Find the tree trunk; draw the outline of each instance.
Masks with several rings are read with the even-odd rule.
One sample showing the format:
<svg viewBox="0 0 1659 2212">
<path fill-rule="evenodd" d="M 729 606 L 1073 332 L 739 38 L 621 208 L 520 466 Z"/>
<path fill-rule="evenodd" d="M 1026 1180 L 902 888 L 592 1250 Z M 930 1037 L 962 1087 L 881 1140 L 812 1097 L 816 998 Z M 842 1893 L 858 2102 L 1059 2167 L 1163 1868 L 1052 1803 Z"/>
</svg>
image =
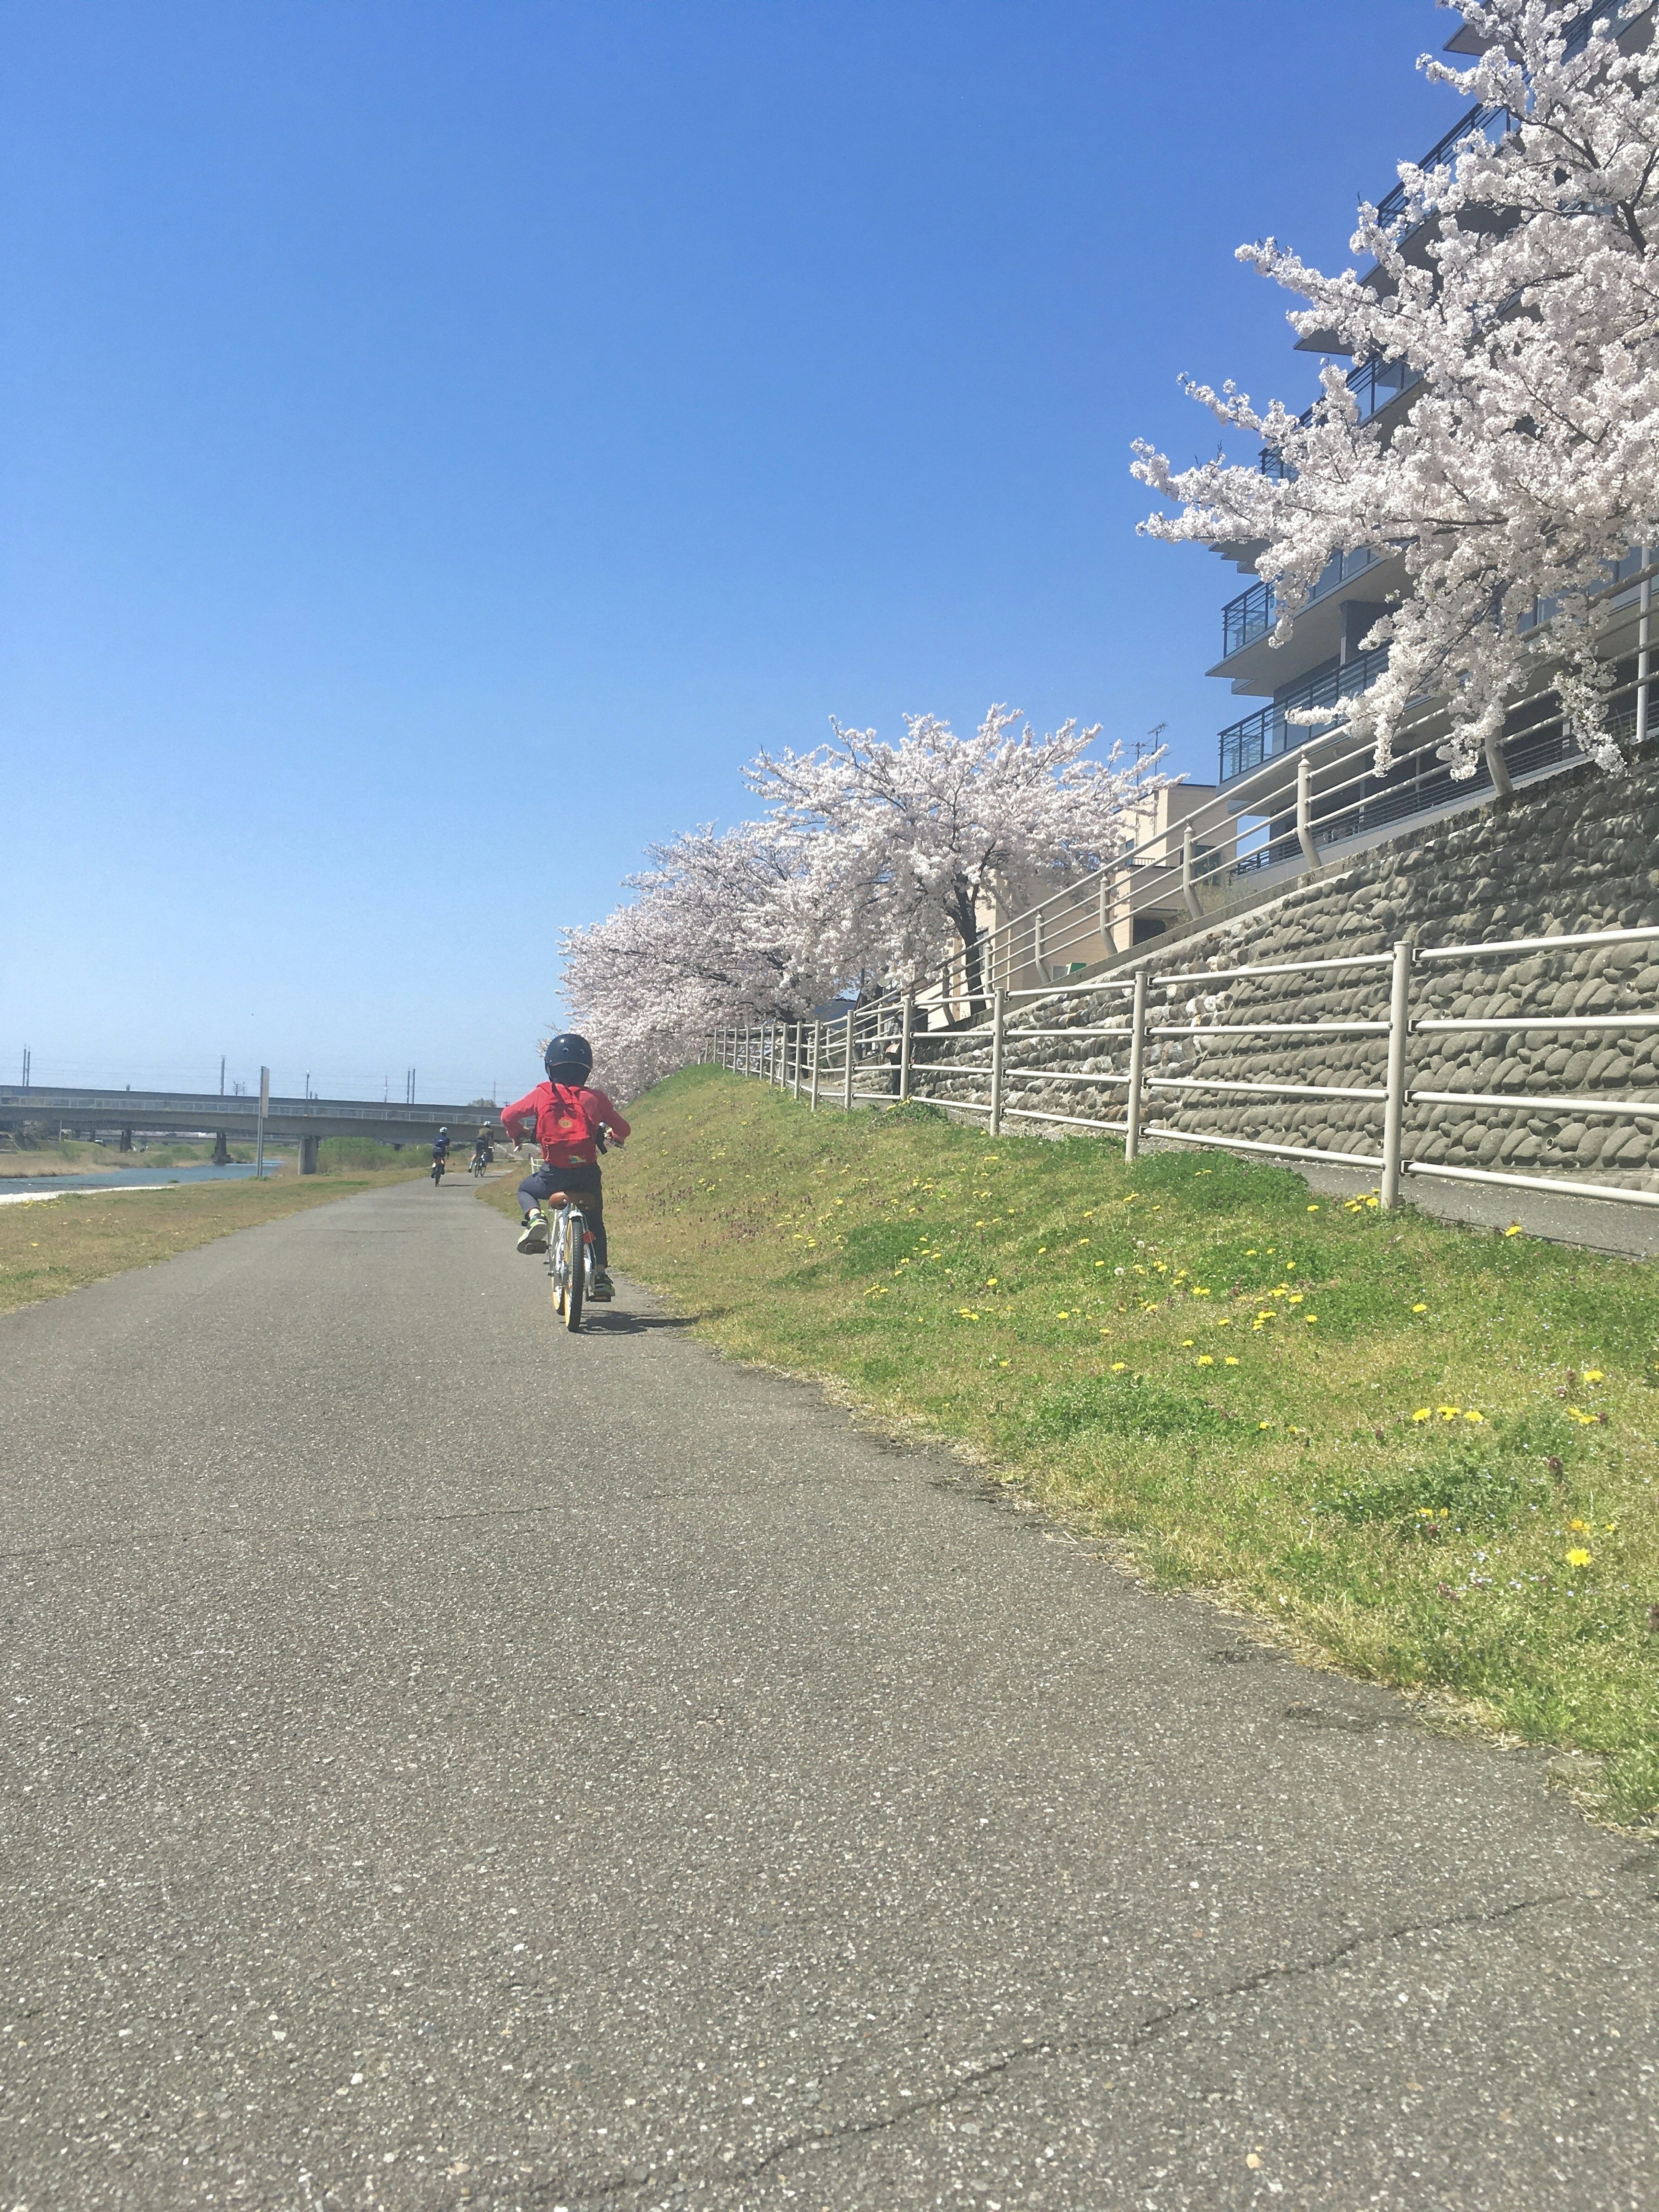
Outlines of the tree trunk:
<svg viewBox="0 0 1659 2212">
<path fill-rule="evenodd" d="M 967 994 L 970 1020 L 984 1011 L 986 1003 L 977 917 L 971 890 L 965 878 L 959 876 L 953 884 L 951 912 L 963 944 Z"/>
</svg>

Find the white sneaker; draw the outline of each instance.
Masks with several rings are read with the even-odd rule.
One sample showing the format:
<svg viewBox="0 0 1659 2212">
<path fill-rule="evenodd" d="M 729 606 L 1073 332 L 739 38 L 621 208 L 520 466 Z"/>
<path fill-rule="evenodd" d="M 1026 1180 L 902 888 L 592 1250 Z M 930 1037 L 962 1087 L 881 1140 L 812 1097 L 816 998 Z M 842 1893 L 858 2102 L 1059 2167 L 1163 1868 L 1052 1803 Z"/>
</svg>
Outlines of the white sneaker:
<svg viewBox="0 0 1659 2212">
<path fill-rule="evenodd" d="M 550 1224 L 545 1214 L 538 1211 L 528 1217 L 517 1241 L 517 1250 L 522 1254 L 539 1254 L 546 1251 L 550 1242 Z"/>
</svg>

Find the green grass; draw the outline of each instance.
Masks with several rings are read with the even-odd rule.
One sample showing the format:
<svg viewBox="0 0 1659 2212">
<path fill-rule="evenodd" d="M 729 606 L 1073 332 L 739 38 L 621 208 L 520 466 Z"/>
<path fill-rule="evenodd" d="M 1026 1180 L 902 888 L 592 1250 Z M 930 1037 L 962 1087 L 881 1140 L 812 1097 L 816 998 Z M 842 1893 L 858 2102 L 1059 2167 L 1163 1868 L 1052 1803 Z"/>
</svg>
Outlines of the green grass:
<svg viewBox="0 0 1659 2212">
<path fill-rule="evenodd" d="M 730 1354 L 834 1381 L 888 1424 L 966 1444 L 1058 1510 L 1121 1539 L 1139 1567 L 1163 1586 L 1209 1590 L 1280 1626 L 1294 1640 L 1362 1676 L 1454 1692 L 1492 1726 L 1597 1754 L 1601 1808 L 1624 1820 L 1659 1812 L 1659 1279 L 1650 1267 L 1311 1194 L 1288 1172 L 1215 1153 L 1155 1152 L 1126 1170 L 1120 1146 L 1101 1139 L 990 1139 L 922 1109 L 812 1115 L 783 1095 L 709 1069 L 690 1069 L 640 1101 L 633 1142 L 607 1170 L 607 1214 L 619 1266 L 660 1289 Z M 512 1209 L 511 1177 L 489 1197 Z"/>
</svg>

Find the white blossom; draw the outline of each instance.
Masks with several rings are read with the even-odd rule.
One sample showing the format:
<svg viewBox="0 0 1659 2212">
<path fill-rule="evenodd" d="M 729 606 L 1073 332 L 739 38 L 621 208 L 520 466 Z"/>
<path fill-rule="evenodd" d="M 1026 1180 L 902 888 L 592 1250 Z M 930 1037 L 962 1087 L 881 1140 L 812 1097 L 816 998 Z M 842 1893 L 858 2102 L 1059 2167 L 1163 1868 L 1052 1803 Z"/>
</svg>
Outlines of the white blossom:
<svg viewBox="0 0 1659 2212">
<path fill-rule="evenodd" d="M 747 823 L 720 835 L 707 826 L 648 850 L 649 866 L 627 883 L 639 896 L 598 924 L 562 932 L 563 993 L 576 1027 L 592 1041 L 603 1079 L 631 1097 L 693 1057 L 714 1029 L 724 1023 L 798 1018 L 829 981 L 806 965 L 799 951 L 811 933 L 801 927 L 797 909 L 799 887 L 788 853 L 764 828 Z"/>
<path fill-rule="evenodd" d="M 1101 732 L 1070 720 L 1048 736 L 1019 726 L 1018 711 L 994 705 L 972 738 L 960 738 L 933 714 L 906 717 L 906 734 L 896 745 L 878 742 L 875 732 L 833 726 L 834 742 L 808 753 L 761 753 L 746 774 L 799 870 L 798 916 L 811 934 L 800 953 L 811 965 L 847 979 L 872 974 L 890 982 L 918 980 L 954 936 L 972 1001 L 983 995 L 979 947 L 982 908 L 993 900 L 1016 909 L 1118 854 L 1127 842 L 1125 807 L 1160 779 L 1120 767 L 1116 749 L 1105 761 L 1086 756 Z"/>
<path fill-rule="evenodd" d="M 1640 11 L 1635 0 L 1586 27 L 1583 0 L 1447 0 L 1484 42 L 1480 59 L 1467 70 L 1425 56 L 1425 74 L 1506 115 L 1465 137 L 1432 171 L 1401 165 L 1404 207 L 1386 222 L 1364 205 L 1351 248 L 1376 266 L 1326 276 L 1269 238 L 1238 255 L 1306 303 L 1288 317 L 1293 328 L 1357 362 L 1400 363 L 1421 380 L 1386 424 L 1363 421 L 1343 368 L 1325 366 L 1320 398 L 1304 424 L 1278 400 L 1261 411 L 1232 386 L 1187 387 L 1224 426 L 1259 438 L 1278 455 L 1277 473 L 1218 460 L 1179 472 L 1143 441 L 1133 473 L 1179 507 L 1141 526 L 1155 538 L 1261 550 L 1254 566 L 1274 590 L 1280 641 L 1334 555 L 1362 550 L 1404 558 L 1406 588 L 1363 642 L 1389 647 L 1387 672 L 1347 709 L 1384 770 L 1409 702 L 1434 699 L 1447 710 L 1453 775 L 1467 776 L 1498 741 L 1508 706 L 1527 691 L 1553 687 L 1581 745 L 1607 769 L 1622 765 L 1605 709 L 1609 671 L 1596 655 L 1593 600 L 1626 550 L 1659 541 L 1659 58 L 1644 27 L 1636 52 L 1619 48 Z"/>
</svg>

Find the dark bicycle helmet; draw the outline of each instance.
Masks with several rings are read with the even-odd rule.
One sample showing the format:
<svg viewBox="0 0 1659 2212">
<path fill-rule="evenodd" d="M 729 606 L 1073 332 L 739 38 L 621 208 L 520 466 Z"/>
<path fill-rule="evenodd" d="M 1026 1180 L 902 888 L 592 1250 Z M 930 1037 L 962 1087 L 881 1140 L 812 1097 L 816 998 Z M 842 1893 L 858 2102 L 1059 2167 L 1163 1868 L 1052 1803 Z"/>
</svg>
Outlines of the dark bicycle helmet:
<svg viewBox="0 0 1659 2212">
<path fill-rule="evenodd" d="M 593 1062 L 592 1049 L 586 1039 L 574 1033 L 562 1033 L 550 1039 L 544 1050 L 544 1064 L 550 1080 L 581 1084 L 591 1072 Z"/>
</svg>

